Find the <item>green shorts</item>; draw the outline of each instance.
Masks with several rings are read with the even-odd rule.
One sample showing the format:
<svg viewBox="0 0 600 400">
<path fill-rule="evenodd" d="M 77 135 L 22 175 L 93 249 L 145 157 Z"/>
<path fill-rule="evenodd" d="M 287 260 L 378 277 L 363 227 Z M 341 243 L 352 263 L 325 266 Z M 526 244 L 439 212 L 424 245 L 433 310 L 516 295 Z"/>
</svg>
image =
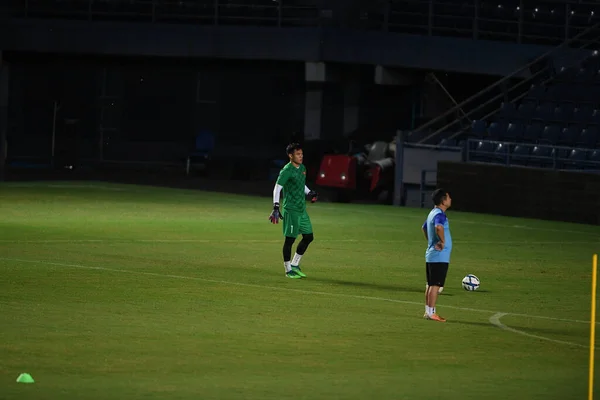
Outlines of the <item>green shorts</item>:
<svg viewBox="0 0 600 400">
<path fill-rule="evenodd" d="M 311 222 L 309 217 L 306 211 L 302 212 L 298 212 L 290 211 L 283 210 L 283 233 L 285 237 L 291 237 L 296 238 L 300 234 L 312 234 L 313 230 Z"/>
</svg>

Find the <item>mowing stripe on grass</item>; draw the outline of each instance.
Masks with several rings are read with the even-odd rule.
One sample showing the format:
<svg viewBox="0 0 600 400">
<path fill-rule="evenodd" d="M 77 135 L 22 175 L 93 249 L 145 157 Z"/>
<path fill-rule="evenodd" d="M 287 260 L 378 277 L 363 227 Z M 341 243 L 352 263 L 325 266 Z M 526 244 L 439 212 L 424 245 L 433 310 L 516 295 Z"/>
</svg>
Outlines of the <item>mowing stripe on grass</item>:
<svg viewBox="0 0 600 400">
<path fill-rule="evenodd" d="M 423 302 L 418 302 L 371 296 L 356 295 L 307 290 L 284 287 L 278 287 L 263 285 L 222 280 L 211 279 L 189 276 L 155 273 L 151 272 L 93 266 L 89 266 L 78 264 L 71 264 L 42 260 L 30 260 L 14 258 L 0 257 L 0 260 L 66 267 L 80 269 L 105 271 L 137 275 L 141 275 L 184 280 L 189 280 L 239 286 L 283 291 L 315 295 L 315 294 L 327 296 L 351 298 L 380 301 L 423 306 Z M 465 311 L 479 312 L 483 313 L 508 315 L 540 319 L 577 323 L 589 323 L 589 321 L 525 314 L 513 313 L 501 313 L 497 311 L 464 307 L 453 306 L 444 304 L 442 308 L 448 308 Z"/>
</svg>

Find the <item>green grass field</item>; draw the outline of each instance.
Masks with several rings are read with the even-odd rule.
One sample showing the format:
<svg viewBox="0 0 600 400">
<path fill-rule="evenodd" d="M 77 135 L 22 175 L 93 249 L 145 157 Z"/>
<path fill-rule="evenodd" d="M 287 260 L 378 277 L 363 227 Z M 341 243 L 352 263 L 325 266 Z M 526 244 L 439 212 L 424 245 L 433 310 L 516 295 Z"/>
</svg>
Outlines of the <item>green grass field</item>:
<svg viewBox="0 0 600 400">
<path fill-rule="evenodd" d="M 301 263 L 308 279 L 285 279 L 281 257 L 282 227 L 269 224 L 270 199 L 195 191 L 108 184 L 50 182 L 0 184 L 0 399 L 482 399 L 583 399 L 587 394 L 592 253 L 600 252 L 600 227 L 448 212 L 454 240 L 453 257 L 445 289 L 438 302 L 438 312 L 449 320 L 446 324 L 424 320 L 424 240 L 420 228 L 428 210 L 406 209 L 370 205 L 308 204 L 316 238 Z M 464 292 L 459 282 L 468 272 L 479 276 L 483 284 L 479 292 Z M 29 372 L 37 382 L 29 385 L 14 382 L 20 373 Z"/>
</svg>

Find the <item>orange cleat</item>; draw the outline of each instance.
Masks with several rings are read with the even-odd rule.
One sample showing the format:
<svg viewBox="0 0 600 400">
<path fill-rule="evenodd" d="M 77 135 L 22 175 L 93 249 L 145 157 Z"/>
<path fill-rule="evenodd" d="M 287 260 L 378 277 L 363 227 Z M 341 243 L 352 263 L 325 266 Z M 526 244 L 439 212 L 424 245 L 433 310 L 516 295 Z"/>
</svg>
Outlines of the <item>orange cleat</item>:
<svg viewBox="0 0 600 400">
<path fill-rule="evenodd" d="M 429 316 L 428 315 L 428 319 L 440 322 L 446 322 L 446 319 L 442 317 L 435 313 Z"/>
</svg>

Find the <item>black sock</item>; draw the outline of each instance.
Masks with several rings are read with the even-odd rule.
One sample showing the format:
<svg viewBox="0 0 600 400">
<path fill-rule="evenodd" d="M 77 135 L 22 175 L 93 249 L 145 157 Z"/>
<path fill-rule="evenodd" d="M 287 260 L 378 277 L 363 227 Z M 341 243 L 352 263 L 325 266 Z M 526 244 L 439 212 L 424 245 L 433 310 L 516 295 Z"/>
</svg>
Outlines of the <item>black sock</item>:
<svg viewBox="0 0 600 400">
<path fill-rule="evenodd" d="M 304 255 L 309 245 L 314 239 L 314 238 L 313 234 L 305 234 L 307 235 L 303 235 L 303 238 L 299 244 L 297 248 L 296 253 L 300 255 Z"/>
<path fill-rule="evenodd" d="M 290 262 L 291 260 L 292 246 L 295 240 L 295 238 L 291 237 L 286 237 L 285 240 L 283 247 L 283 258 L 284 262 Z"/>
</svg>

